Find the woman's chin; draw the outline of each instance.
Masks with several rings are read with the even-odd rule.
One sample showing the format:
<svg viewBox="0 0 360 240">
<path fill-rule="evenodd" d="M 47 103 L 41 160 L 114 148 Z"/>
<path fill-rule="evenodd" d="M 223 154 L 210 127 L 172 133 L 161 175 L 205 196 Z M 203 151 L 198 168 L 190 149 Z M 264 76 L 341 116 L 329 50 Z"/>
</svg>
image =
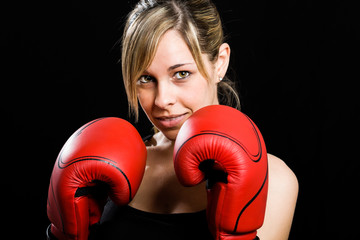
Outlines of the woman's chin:
<svg viewBox="0 0 360 240">
<path fill-rule="evenodd" d="M 171 141 L 175 141 L 179 131 L 179 129 L 167 129 L 165 130 L 160 130 L 167 139 Z"/>
</svg>

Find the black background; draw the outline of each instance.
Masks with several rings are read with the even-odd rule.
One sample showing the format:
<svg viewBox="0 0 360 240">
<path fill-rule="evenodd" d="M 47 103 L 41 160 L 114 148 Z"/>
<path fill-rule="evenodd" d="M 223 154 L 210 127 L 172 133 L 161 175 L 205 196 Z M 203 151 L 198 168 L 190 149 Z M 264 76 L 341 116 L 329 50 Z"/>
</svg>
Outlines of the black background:
<svg viewBox="0 0 360 240">
<path fill-rule="evenodd" d="M 336 1 L 293 0 L 283 1 L 251 1 L 215 0 L 221 15 L 232 51 L 230 76 L 236 80 L 241 96 L 243 112 L 251 117 L 263 133 L 269 152 L 283 159 L 297 175 L 300 186 L 299 197 L 290 239 L 349 239 L 356 236 L 356 223 L 358 217 L 355 211 L 358 188 L 356 174 L 358 170 L 358 101 L 359 37 L 358 10 L 352 2 Z M 70 135 L 83 124 L 98 117 L 115 116 L 130 120 L 127 115 L 127 103 L 121 77 L 120 47 L 117 41 L 121 37 L 124 20 L 135 1 L 13 1 L 9 3 L 1 3 L 1 46 L 2 66 L 1 89 L 2 134 L 3 138 L 1 166 L 1 209 L 3 220 L 1 235 L 17 239 L 44 239 L 47 225 L 46 205 L 48 185 L 53 165 L 62 146 Z M 151 127 L 142 114 L 142 119 L 136 126 L 143 136 L 147 135 Z"/>
</svg>

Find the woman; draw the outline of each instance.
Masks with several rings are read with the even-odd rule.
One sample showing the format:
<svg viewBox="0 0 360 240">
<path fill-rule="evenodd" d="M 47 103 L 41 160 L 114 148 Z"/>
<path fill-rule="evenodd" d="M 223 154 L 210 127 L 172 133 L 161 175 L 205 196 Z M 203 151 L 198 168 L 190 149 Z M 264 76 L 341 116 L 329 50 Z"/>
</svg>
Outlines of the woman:
<svg viewBox="0 0 360 240">
<path fill-rule="evenodd" d="M 195 111 L 207 105 L 224 104 L 240 108 L 239 98 L 226 76 L 230 55 L 230 47 L 224 40 L 220 18 L 214 5 L 208 0 L 141 0 L 129 15 L 122 40 L 122 65 L 123 77 L 131 111 L 138 118 L 138 102 L 156 129 L 156 133 L 146 141 L 148 155 L 145 175 L 138 191 L 132 202 L 126 207 L 119 208 L 110 202 L 106 207 L 101 223 L 93 237 L 101 239 L 121 237 L 135 239 L 145 238 L 154 239 L 212 239 L 207 228 L 205 216 L 206 202 L 206 192 L 203 184 L 190 188 L 183 187 L 177 180 L 173 165 L 173 154 L 174 142 L 181 126 Z M 298 184 L 295 176 L 282 160 L 269 154 L 269 190 L 264 225 L 257 231 L 261 240 L 287 239 L 290 231 L 298 192 Z"/>
</svg>

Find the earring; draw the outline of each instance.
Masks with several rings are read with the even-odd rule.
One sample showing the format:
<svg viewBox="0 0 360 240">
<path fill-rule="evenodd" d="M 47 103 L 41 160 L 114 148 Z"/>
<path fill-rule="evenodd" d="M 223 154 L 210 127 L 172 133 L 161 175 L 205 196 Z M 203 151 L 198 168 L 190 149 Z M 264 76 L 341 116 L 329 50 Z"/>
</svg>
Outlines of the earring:
<svg viewBox="0 0 360 240">
<path fill-rule="evenodd" d="M 219 76 L 219 80 L 222 81 L 224 79 L 220 77 Z"/>
</svg>

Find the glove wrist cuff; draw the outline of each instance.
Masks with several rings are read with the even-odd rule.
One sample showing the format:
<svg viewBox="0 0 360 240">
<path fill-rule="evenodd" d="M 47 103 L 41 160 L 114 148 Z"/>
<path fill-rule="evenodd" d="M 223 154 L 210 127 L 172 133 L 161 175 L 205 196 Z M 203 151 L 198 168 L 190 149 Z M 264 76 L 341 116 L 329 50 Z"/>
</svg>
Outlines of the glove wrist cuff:
<svg viewBox="0 0 360 240">
<path fill-rule="evenodd" d="M 51 232 L 51 224 L 47 227 L 46 232 L 46 239 L 49 240 L 57 240 L 57 239 Z"/>
</svg>

